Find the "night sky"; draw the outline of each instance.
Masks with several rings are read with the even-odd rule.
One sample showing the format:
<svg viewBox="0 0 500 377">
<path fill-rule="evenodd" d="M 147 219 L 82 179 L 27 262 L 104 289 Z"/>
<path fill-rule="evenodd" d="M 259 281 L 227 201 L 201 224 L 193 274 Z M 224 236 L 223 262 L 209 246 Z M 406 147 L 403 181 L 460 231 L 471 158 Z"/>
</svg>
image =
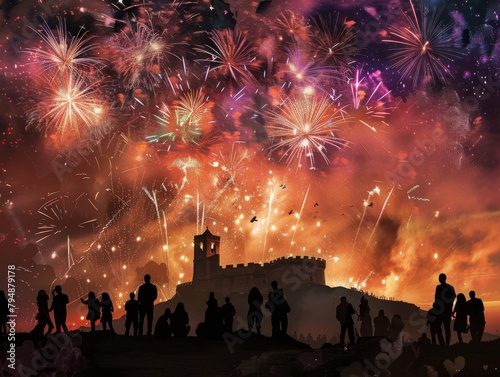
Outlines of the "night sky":
<svg viewBox="0 0 500 377">
<path fill-rule="evenodd" d="M 486 304 L 486 330 L 494 333 L 498 327 L 500 254 L 499 245 L 500 143 L 500 84 L 499 1 L 389 0 L 247 2 L 242 0 L 115 3 L 95 0 L 4 1 L 0 43 L 0 205 L 0 276 L 10 263 L 17 265 L 17 291 L 22 330 L 34 326 L 36 292 L 61 284 L 70 298 L 70 328 L 85 325 L 86 307 L 78 299 L 89 291 L 109 292 L 119 310 L 146 272 L 151 274 L 163 301 L 173 296 L 177 283 L 192 281 L 193 236 L 206 230 L 221 236 L 221 263 L 228 264 L 268 261 L 282 256 L 309 255 L 327 260 L 327 285 L 352 287 L 430 307 L 438 275 L 444 271 L 457 292 L 475 291 Z"/>
</svg>

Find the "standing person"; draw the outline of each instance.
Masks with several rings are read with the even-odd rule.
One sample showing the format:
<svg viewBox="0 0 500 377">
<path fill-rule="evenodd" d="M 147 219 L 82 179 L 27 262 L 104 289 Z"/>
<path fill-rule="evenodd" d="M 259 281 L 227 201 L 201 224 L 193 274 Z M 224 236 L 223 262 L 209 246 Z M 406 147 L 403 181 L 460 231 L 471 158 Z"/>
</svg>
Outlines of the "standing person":
<svg viewBox="0 0 500 377">
<path fill-rule="evenodd" d="M 181 338 L 187 337 L 190 331 L 189 321 L 189 317 L 187 312 L 186 312 L 184 304 L 181 302 L 179 302 L 176 307 L 174 311 L 171 315 L 171 330 L 175 338 Z"/>
<path fill-rule="evenodd" d="M 61 327 L 62 327 L 65 333 L 68 334 L 68 329 L 66 323 L 67 315 L 67 311 L 66 306 L 69 302 L 68 296 L 62 292 L 62 288 L 60 285 L 56 285 L 52 293 L 53 296 L 51 308 L 50 307 L 49 311 L 54 311 L 54 317 L 55 321 L 56 333 L 60 333 Z"/>
<path fill-rule="evenodd" d="M 442 308 L 439 302 L 434 302 L 432 308 L 428 312 L 426 316 L 427 320 L 427 323 L 430 327 L 430 331 L 431 335 L 432 345 L 436 345 L 436 336 L 440 346 L 445 346 L 445 341 L 443 337 L 442 330 Z"/>
<path fill-rule="evenodd" d="M 54 328 L 54 326 L 51 320 L 49 313 L 49 309 L 48 305 L 49 297 L 45 290 L 40 290 L 37 295 L 36 299 L 38 310 L 36 317 L 38 322 L 34 329 L 33 329 L 32 333 L 38 336 L 43 336 L 45 327 L 45 326 L 49 325 L 48 326 L 47 336 L 51 333 Z"/>
<path fill-rule="evenodd" d="M 272 313 L 271 317 L 272 327 L 272 336 L 277 337 L 286 335 L 288 326 L 288 314 L 291 310 L 289 305 L 284 296 L 284 293 L 282 289 L 278 287 L 278 282 L 274 280 L 271 284 L 272 291 L 268 294 L 268 300 L 265 306 Z"/>
<path fill-rule="evenodd" d="M 454 288 L 446 282 L 447 276 L 443 273 L 441 273 L 438 279 L 440 284 L 436 286 L 435 295 L 435 301 L 439 306 L 438 310 L 441 317 L 441 320 L 444 327 L 446 347 L 450 345 L 451 335 L 451 319 L 453 308 L 453 303 L 456 296 Z"/>
<path fill-rule="evenodd" d="M 456 331 L 459 342 L 463 344 L 462 333 L 467 333 L 467 303 L 465 295 L 462 293 L 457 294 L 457 298 L 454 309 L 452 314 L 455 316 L 455 320 L 453 330 Z"/>
<path fill-rule="evenodd" d="M 249 308 L 247 316 L 248 327 L 248 331 L 252 331 L 254 324 L 258 335 L 261 335 L 261 328 L 263 316 L 261 309 L 261 307 L 263 304 L 263 297 L 261 293 L 257 287 L 253 287 L 250 291 L 248 296 L 248 300 Z"/>
<path fill-rule="evenodd" d="M 475 297 L 475 291 L 470 291 L 469 294 L 470 298 L 467 302 L 467 312 L 469 316 L 471 335 L 473 342 L 481 342 L 485 327 L 485 323 L 484 306 L 482 300 Z"/>
<path fill-rule="evenodd" d="M 384 310 L 380 310 L 378 316 L 373 319 L 374 325 L 374 335 L 377 336 L 382 336 L 387 337 L 389 333 L 390 320 L 389 319 L 385 314 Z"/>
<path fill-rule="evenodd" d="M 138 300 L 140 307 L 139 335 L 143 334 L 144 319 L 147 315 L 147 335 L 151 335 L 152 333 L 153 316 L 154 308 L 154 302 L 157 297 L 157 287 L 150 282 L 151 278 L 150 274 L 145 274 L 144 279 L 145 283 L 140 286 L 138 292 Z"/>
<path fill-rule="evenodd" d="M 2 290 L 0 290 L 0 315 L 1 331 L 1 335 L 7 335 L 7 328 L 8 316 L 9 312 L 8 301 L 5 292 Z"/>
<path fill-rule="evenodd" d="M 207 308 L 205 312 L 205 320 L 207 335 L 211 337 L 216 337 L 222 334 L 222 317 L 219 306 L 218 307 L 218 302 L 215 296 L 214 292 L 210 292 L 209 295 L 208 301 L 206 302 Z"/>
<path fill-rule="evenodd" d="M 360 333 L 361 337 L 369 337 L 373 335 L 372 318 L 371 320 L 370 312 L 370 308 L 367 300 L 364 295 L 362 298 L 361 296 L 361 302 L 359 306 L 360 314 L 361 325 L 360 328 Z"/>
<path fill-rule="evenodd" d="M 402 338 L 403 334 L 402 332 L 405 326 L 401 316 L 398 314 L 394 314 L 391 320 L 391 322 L 389 328 L 389 333 L 388 337 L 389 341 L 393 342 L 399 342 L 402 347 Z"/>
<path fill-rule="evenodd" d="M 101 319 L 100 321 L 103 326 L 103 331 L 106 331 L 108 324 L 112 333 L 115 333 L 112 322 L 112 314 L 114 310 L 113 304 L 108 293 L 107 292 L 103 292 L 101 296 L 101 300 L 102 314 Z"/>
<path fill-rule="evenodd" d="M 131 291 L 129 295 L 130 299 L 125 304 L 126 318 L 125 325 L 126 331 L 124 335 L 129 336 L 131 324 L 133 327 L 133 332 L 135 337 L 137 335 L 139 319 L 139 304 L 137 300 L 135 300 L 135 293 Z"/>
<path fill-rule="evenodd" d="M 95 331 L 95 327 L 96 321 L 100 319 L 100 308 L 101 304 L 93 291 L 89 291 L 88 294 L 88 298 L 89 299 L 85 300 L 82 298 L 80 299 L 82 303 L 88 306 L 88 313 L 86 317 L 87 320 L 90 320 L 91 326 L 91 332 L 94 333 Z"/>
<path fill-rule="evenodd" d="M 224 322 L 224 331 L 230 333 L 234 332 L 233 331 L 233 320 L 236 313 L 236 311 L 234 305 L 230 302 L 230 298 L 226 296 L 225 300 L 225 304 L 222 307 L 223 318 Z"/>
<path fill-rule="evenodd" d="M 344 345 L 345 335 L 346 331 L 348 332 L 349 342 L 350 346 L 355 344 L 354 326 L 354 321 L 351 315 L 355 314 L 355 310 L 351 304 L 347 302 L 347 298 L 342 295 L 340 304 L 336 307 L 336 318 L 340 323 L 341 327 L 340 340 L 340 344 Z"/>
</svg>

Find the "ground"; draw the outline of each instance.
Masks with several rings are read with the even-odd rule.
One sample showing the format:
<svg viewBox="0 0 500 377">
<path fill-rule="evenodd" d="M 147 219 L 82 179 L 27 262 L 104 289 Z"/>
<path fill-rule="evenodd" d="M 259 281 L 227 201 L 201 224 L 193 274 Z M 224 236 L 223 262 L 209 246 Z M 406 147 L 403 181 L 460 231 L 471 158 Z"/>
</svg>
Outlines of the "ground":
<svg viewBox="0 0 500 377">
<path fill-rule="evenodd" d="M 17 361 L 27 366 L 20 375 L 91 377 L 194 376 L 332 376 L 349 377 L 380 376 L 443 376 L 447 377 L 480 376 L 500 376 L 498 355 L 500 350 L 500 340 L 485 342 L 478 345 L 458 344 L 448 348 L 432 347 L 422 351 L 414 345 L 406 345 L 401 356 L 394 360 L 390 349 L 385 353 L 381 350 L 379 338 L 369 338 L 350 348 L 328 345 L 316 350 L 292 339 L 276 340 L 254 335 L 247 337 L 242 333 L 227 337 L 223 340 L 207 340 L 194 337 L 160 340 L 153 337 L 129 337 L 100 332 L 95 334 L 74 332 L 71 342 L 62 335 L 46 340 L 36 340 L 25 334 L 18 334 Z M 6 352 L 1 352 L 5 376 L 11 375 L 6 367 Z M 33 349 L 34 345 L 42 349 L 40 353 Z M 2 351 L 6 351 L 4 341 Z"/>
</svg>

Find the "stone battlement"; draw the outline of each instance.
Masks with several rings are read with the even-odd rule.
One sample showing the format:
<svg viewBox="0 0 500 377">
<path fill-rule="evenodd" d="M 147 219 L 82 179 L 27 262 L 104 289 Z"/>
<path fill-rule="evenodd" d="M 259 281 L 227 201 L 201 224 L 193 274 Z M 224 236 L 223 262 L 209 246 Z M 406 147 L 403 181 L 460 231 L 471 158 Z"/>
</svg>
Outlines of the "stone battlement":
<svg viewBox="0 0 500 377">
<path fill-rule="evenodd" d="M 302 256 L 282 257 L 262 263 L 251 262 L 247 263 L 231 264 L 224 266 L 220 266 L 220 237 L 212 234 L 208 229 L 202 234 L 194 237 L 193 277 L 193 284 L 189 283 L 181 284 L 179 288 L 192 286 L 202 290 L 213 290 L 217 287 L 222 286 L 229 292 L 244 292 L 255 286 L 262 290 L 268 289 L 271 281 L 275 280 L 284 285 L 294 282 L 299 278 L 302 283 L 325 284 L 325 276 L 326 260 L 318 257 Z"/>
<path fill-rule="evenodd" d="M 258 263 L 250 262 L 247 264 L 242 263 L 234 265 L 235 264 L 231 264 L 224 266 L 220 267 L 225 270 L 228 269 L 228 270 L 241 268 L 256 267 L 264 267 L 268 266 L 284 264 L 288 264 L 296 262 L 304 262 L 311 261 L 319 264 L 319 267 L 326 266 L 326 260 L 318 257 L 300 256 L 293 257 L 281 257 L 262 264 Z"/>
</svg>

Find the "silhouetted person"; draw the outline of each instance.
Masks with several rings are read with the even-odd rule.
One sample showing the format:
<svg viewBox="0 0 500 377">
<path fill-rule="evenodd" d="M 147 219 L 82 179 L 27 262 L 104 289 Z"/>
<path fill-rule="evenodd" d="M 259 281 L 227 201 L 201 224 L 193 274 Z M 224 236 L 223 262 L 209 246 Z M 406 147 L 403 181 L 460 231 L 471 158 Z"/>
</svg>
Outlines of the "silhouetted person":
<svg viewBox="0 0 500 377">
<path fill-rule="evenodd" d="M 424 357 L 427 357 L 431 351 L 431 341 L 428 337 L 426 333 L 425 332 L 420 335 L 417 341 L 417 345 L 421 355 Z"/>
<path fill-rule="evenodd" d="M 402 344 L 402 332 L 405 326 L 404 322 L 399 314 L 396 314 L 392 316 L 391 323 L 390 322 L 388 338 L 391 342 L 401 341 Z"/>
<path fill-rule="evenodd" d="M 467 333 L 467 303 L 465 295 L 461 293 L 457 294 L 457 298 L 454 309 L 452 314 L 455 316 L 455 320 L 453 330 L 456 331 L 459 342 L 463 344 L 462 333 Z"/>
<path fill-rule="evenodd" d="M 254 325 L 255 325 L 257 334 L 260 335 L 261 333 L 261 328 L 263 316 L 261 309 L 261 307 L 263 304 L 263 297 L 258 288 L 254 286 L 250 291 L 248 296 L 248 300 L 249 308 L 247 316 L 248 326 L 248 330 L 252 331 Z"/>
<path fill-rule="evenodd" d="M 38 311 L 36 316 L 38 323 L 32 331 L 33 334 L 39 336 L 43 336 L 44 332 L 45 326 L 49 326 L 48 327 L 47 335 L 51 333 L 54 328 L 52 321 L 49 314 L 49 309 L 48 305 L 49 297 L 45 290 L 40 290 L 36 298 L 37 305 Z M 0 293 L 0 297 L 3 295 Z"/>
<path fill-rule="evenodd" d="M 485 327 L 485 323 L 484 306 L 482 300 L 475 297 L 475 291 L 470 291 L 469 294 L 470 298 L 467 302 L 467 313 L 469 314 L 469 318 L 472 342 L 481 342 Z"/>
<path fill-rule="evenodd" d="M 51 306 L 49 311 L 54 311 L 54 317 L 55 321 L 56 333 L 61 333 L 61 326 L 65 333 L 68 334 L 68 329 L 66 323 L 67 315 L 67 311 L 66 306 L 69 302 L 69 298 L 66 294 L 62 293 L 62 288 L 60 285 L 56 285 L 52 293 L 53 297 Z"/>
<path fill-rule="evenodd" d="M 320 345 L 320 347 L 327 343 L 328 341 L 328 340 L 325 334 L 324 333 L 321 337 L 319 345 Z"/>
<path fill-rule="evenodd" d="M 321 343 L 322 339 L 322 335 L 320 334 L 318 334 L 316 338 L 314 343 L 316 348 L 320 348 L 321 347 L 323 343 Z"/>
<path fill-rule="evenodd" d="M 439 345 L 443 346 L 445 345 L 445 341 L 443 337 L 441 325 L 442 325 L 442 310 L 440 305 L 438 302 L 434 302 L 432 308 L 428 312 L 426 317 L 427 319 L 427 323 L 430 327 L 431 339 L 433 345 L 436 345 L 436 336 L 439 342 Z"/>
<path fill-rule="evenodd" d="M 0 289 L 0 317 L 1 331 L 1 335 L 7 335 L 7 325 L 9 312 L 8 301 L 4 291 Z"/>
<path fill-rule="evenodd" d="M 272 330 L 272 337 L 278 337 L 284 335 L 286 335 L 288 326 L 288 314 L 291 310 L 289 305 L 284 296 L 283 290 L 280 288 L 278 288 L 278 281 L 272 281 L 271 284 L 272 290 L 268 296 L 268 300 L 266 304 L 266 308 L 268 308 L 272 314 L 271 316 Z"/>
<path fill-rule="evenodd" d="M 309 334 L 306 337 L 306 343 L 311 346 L 313 345 L 314 341 L 311 333 L 307 333 Z"/>
<path fill-rule="evenodd" d="M 373 319 L 374 325 L 374 335 L 377 336 L 382 336 L 387 337 L 389 333 L 390 320 L 389 319 L 385 314 L 384 310 L 380 310 L 378 316 Z"/>
<path fill-rule="evenodd" d="M 171 337 L 172 331 L 169 322 L 171 315 L 171 310 L 168 308 L 166 308 L 164 314 L 159 317 L 156 324 L 154 332 L 154 336 L 159 339 L 166 339 Z"/>
<path fill-rule="evenodd" d="M 100 319 L 100 313 L 101 307 L 100 309 L 101 304 L 99 300 L 96 298 L 95 292 L 89 290 L 88 294 L 88 298 L 89 299 L 85 300 L 82 298 L 80 299 L 82 303 L 88 306 L 88 313 L 86 317 L 86 319 L 90 321 L 91 325 L 91 332 L 94 333 L 95 331 L 95 327 L 96 321 Z"/>
<path fill-rule="evenodd" d="M 171 329 L 174 337 L 186 337 L 189 333 L 190 329 L 189 322 L 189 317 L 182 302 L 179 302 L 176 307 L 174 311 L 171 315 Z"/>
<path fill-rule="evenodd" d="M 215 296 L 214 292 L 210 292 L 209 295 L 208 301 L 206 302 L 207 308 L 205 312 L 205 329 L 209 337 L 217 337 L 222 334 L 223 326 L 223 321 L 221 309 L 218 305 L 218 302 Z"/>
<path fill-rule="evenodd" d="M 351 304 L 347 302 L 347 298 L 342 295 L 340 304 L 336 307 L 336 318 L 340 323 L 341 327 L 340 338 L 340 344 L 344 345 L 345 335 L 347 330 L 350 345 L 354 345 L 355 343 L 354 322 L 352 316 L 356 312 Z"/>
<path fill-rule="evenodd" d="M 450 284 L 446 283 L 447 276 L 442 272 L 439 276 L 439 280 L 440 284 L 436 286 L 435 295 L 435 301 L 438 305 L 438 309 L 444 329 L 445 335 L 446 346 L 449 346 L 451 338 L 451 320 L 453 308 L 453 303 L 456 296 L 454 288 Z"/>
<path fill-rule="evenodd" d="M 422 333 L 422 334 L 417 341 L 417 344 L 420 346 L 426 346 L 431 345 L 431 340 L 428 338 L 426 333 Z"/>
<path fill-rule="evenodd" d="M 101 296 L 101 302 L 102 314 L 101 319 L 100 321 L 103 326 L 103 331 L 106 331 L 108 325 L 113 334 L 115 332 L 113 327 L 112 320 L 112 314 L 114 310 L 113 304 L 108 293 L 107 292 L 103 292 Z"/>
<path fill-rule="evenodd" d="M 150 274 L 145 274 L 144 279 L 145 283 L 140 286 L 138 292 L 138 300 L 140 307 L 139 335 L 143 335 L 144 320 L 147 315 L 147 335 L 151 335 L 152 331 L 153 318 L 154 306 L 154 302 L 157 297 L 157 287 L 150 282 L 151 278 Z"/>
<path fill-rule="evenodd" d="M 133 332 L 135 337 L 137 335 L 139 319 L 139 302 L 135 298 L 135 293 L 131 292 L 129 296 L 131 298 L 125 304 L 126 318 L 125 325 L 126 331 L 124 335 L 129 336 L 131 324 L 133 327 Z"/>
<path fill-rule="evenodd" d="M 225 304 L 222 307 L 223 318 L 224 324 L 224 331 L 227 332 L 232 333 L 233 331 L 233 320 L 236 313 L 236 311 L 234 305 L 230 302 L 230 298 L 226 296 L 225 300 Z"/>
<path fill-rule="evenodd" d="M 361 302 L 359 306 L 359 316 L 361 321 L 360 332 L 361 337 L 369 337 L 373 335 L 372 320 L 370 314 L 370 308 L 368 302 L 368 301 L 364 296 L 361 298 Z"/>
</svg>

